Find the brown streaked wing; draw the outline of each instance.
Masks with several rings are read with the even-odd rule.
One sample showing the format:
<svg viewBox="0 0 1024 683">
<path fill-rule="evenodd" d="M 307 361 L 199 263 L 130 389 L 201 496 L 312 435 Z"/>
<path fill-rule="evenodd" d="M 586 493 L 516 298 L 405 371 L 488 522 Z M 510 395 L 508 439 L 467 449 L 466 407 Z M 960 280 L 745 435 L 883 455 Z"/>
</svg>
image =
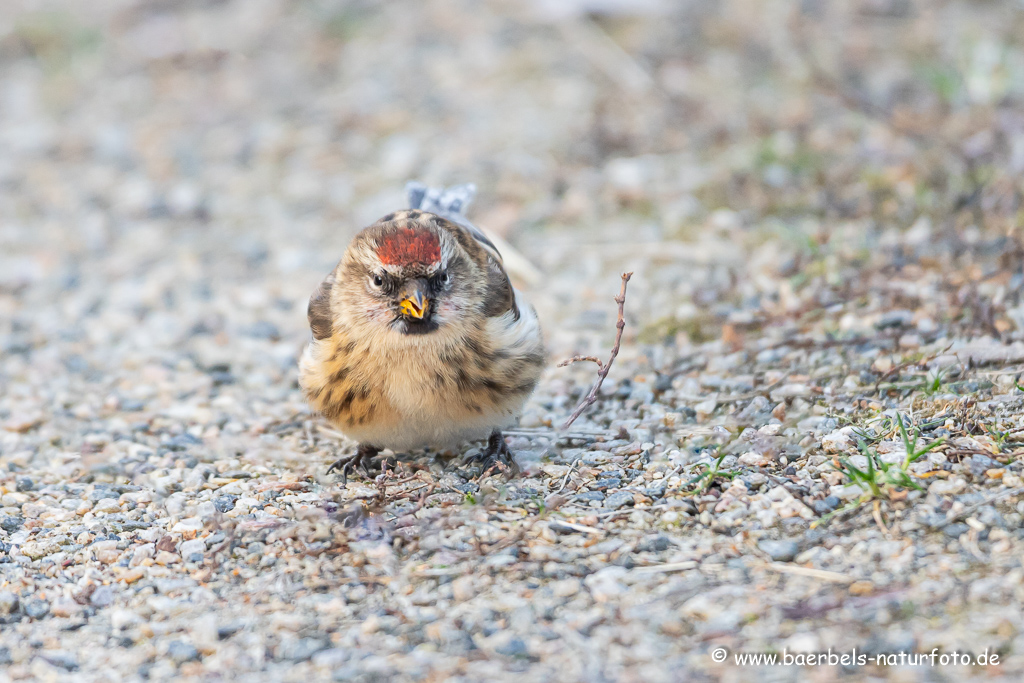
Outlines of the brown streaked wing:
<svg viewBox="0 0 1024 683">
<path fill-rule="evenodd" d="M 314 339 L 321 340 L 330 337 L 333 333 L 333 326 L 330 305 L 330 298 L 335 279 L 333 272 L 324 279 L 313 293 L 309 301 L 307 312 L 307 316 Z"/>
<path fill-rule="evenodd" d="M 487 302 L 484 312 L 488 317 L 497 317 L 503 315 L 507 312 L 512 311 L 515 319 L 519 319 L 519 311 L 516 305 L 514 291 L 510 281 L 501 264 L 490 260 L 488 271 Z"/>
<path fill-rule="evenodd" d="M 483 313 L 489 317 L 498 317 L 512 310 L 515 320 L 519 320 L 519 311 L 516 305 L 514 291 L 507 274 L 504 269 L 501 255 L 493 243 L 477 227 L 461 222 L 457 223 L 441 216 L 435 216 L 437 225 L 454 234 L 465 247 L 467 241 L 474 243 L 484 252 L 487 263 L 487 304 Z"/>
<path fill-rule="evenodd" d="M 468 224 L 464 225 L 459 226 L 468 231 L 471 235 L 497 263 L 503 267 L 503 259 L 497 248 L 489 238 L 480 230 L 474 226 Z"/>
</svg>

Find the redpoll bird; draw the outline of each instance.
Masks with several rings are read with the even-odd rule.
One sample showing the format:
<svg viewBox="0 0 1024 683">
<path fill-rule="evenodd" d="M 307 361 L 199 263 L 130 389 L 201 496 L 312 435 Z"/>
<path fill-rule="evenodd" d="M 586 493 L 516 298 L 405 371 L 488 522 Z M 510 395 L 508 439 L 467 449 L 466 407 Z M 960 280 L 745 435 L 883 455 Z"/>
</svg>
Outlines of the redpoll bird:
<svg viewBox="0 0 1024 683">
<path fill-rule="evenodd" d="M 425 447 L 446 449 L 470 440 L 488 438 L 487 449 L 477 457 L 487 469 L 498 461 L 515 470 L 515 464 L 501 431 L 515 424 L 539 377 L 543 361 L 543 339 L 535 311 L 510 282 L 496 247 L 462 215 L 476 189 L 470 184 L 439 190 L 411 182 L 407 188 L 412 209 L 387 215 L 355 236 L 338 265 L 313 293 L 307 315 L 313 336 L 300 361 L 300 384 L 308 401 L 344 434 L 360 444 L 354 455 L 336 461 L 328 471 L 340 470 L 344 478 L 358 466 L 365 471 L 368 461 L 384 448 L 400 452 Z"/>
</svg>

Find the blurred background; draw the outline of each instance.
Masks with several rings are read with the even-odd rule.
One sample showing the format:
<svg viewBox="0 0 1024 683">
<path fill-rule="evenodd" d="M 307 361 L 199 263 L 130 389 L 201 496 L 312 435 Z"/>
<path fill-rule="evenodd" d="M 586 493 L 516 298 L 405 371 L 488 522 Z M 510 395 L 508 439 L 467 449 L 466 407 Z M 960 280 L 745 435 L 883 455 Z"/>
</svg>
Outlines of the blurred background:
<svg viewBox="0 0 1024 683">
<path fill-rule="evenodd" d="M 813 331 L 867 333 L 891 310 L 906 311 L 924 341 L 947 331 L 1009 339 L 1021 328 L 1021 172 L 1024 168 L 1024 16 L 1020 2 L 914 2 L 910 0 L 677 2 L 606 0 L 375 3 L 322 0 L 110 0 L 94 2 L 7 0 L 0 9 L 0 347 L 9 392 L 39 407 L 73 385 L 82 415 L 121 402 L 147 400 L 160 390 L 128 379 L 145 367 L 154 378 L 196 370 L 199 385 L 230 371 L 269 400 L 294 395 L 294 360 L 306 338 L 305 300 L 358 229 L 405 203 L 402 188 L 409 178 L 439 184 L 473 181 L 480 191 L 470 217 L 507 241 L 542 275 L 518 267 L 517 278 L 540 310 L 553 356 L 608 345 L 619 270 L 636 269 L 629 302 L 630 338 L 652 345 L 623 352 L 657 367 L 691 344 Z M 8 395 L 3 412 L 22 411 Z"/>
</svg>

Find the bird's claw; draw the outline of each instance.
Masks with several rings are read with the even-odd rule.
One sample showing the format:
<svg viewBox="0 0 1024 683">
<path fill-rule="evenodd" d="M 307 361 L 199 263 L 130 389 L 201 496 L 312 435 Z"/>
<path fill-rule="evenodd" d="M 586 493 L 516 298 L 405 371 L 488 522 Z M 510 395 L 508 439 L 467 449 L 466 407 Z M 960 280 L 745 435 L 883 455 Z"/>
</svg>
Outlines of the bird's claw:
<svg viewBox="0 0 1024 683">
<path fill-rule="evenodd" d="M 341 474 L 342 487 L 347 485 L 348 475 L 354 472 L 358 462 L 365 476 L 370 476 L 364 464 L 358 456 L 348 456 L 335 461 L 327 470 L 327 474 L 331 474 L 337 472 Z"/>
<path fill-rule="evenodd" d="M 500 432 L 496 432 L 489 437 L 487 449 L 468 456 L 464 461 L 464 465 L 481 464 L 481 477 L 496 468 L 510 477 L 519 475 L 520 469 L 515 461 L 513 453 L 509 448 Z"/>
<path fill-rule="evenodd" d="M 375 454 L 374 450 L 360 447 L 355 454 L 340 458 L 330 465 L 327 470 L 327 475 L 337 471 L 341 474 L 343 487 L 347 485 L 348 475 L 355 473 L 357 467 L 365 477 L 369 479 L 370 475 L 368 464 Z"/>
</svg>

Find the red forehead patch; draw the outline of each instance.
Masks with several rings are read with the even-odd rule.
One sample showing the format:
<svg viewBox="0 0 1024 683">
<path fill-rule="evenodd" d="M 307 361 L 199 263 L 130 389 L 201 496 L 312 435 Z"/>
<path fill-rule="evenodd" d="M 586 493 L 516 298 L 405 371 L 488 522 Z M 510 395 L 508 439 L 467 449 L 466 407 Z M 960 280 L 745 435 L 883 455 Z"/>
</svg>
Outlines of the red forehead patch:
<svg viewBox="0 0 1024 683">
<path fill-rule="evenodd" d="M 437 236 L 430 231 L 407 228 L 402 228 L 388 234 L 380 240 L 377 250 L 377 254 L 383 264 L 391 265 L 432 264 L 440 260 L 440 245 Z"/>
</svg>

